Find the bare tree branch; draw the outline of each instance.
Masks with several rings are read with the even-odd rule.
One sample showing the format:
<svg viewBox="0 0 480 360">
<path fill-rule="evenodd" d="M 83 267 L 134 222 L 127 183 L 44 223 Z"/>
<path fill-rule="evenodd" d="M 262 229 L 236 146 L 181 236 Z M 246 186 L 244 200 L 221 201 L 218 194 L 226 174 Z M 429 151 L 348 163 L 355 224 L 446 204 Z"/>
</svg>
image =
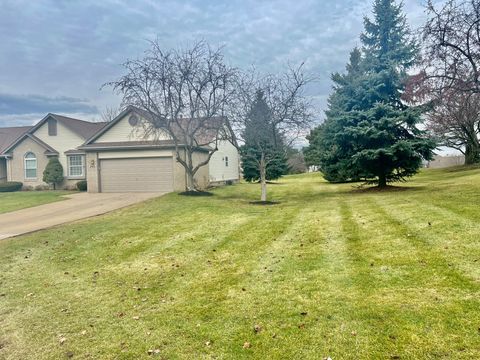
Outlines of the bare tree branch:
<svg viewBox="0 0 480 360">
<path fill-rule="evenodd" d="M 123 106 L 132 105 L 142 110 L 146 121 L 142 123 L 145 139 L 166 137 L 173 139 L 177 161 L 185 168 L 187 175 L 187 190 L 192 190 L 197 188 L 193 177 L 201 167 L 207 165 L 212 155 L 217 149 L 217 144 L 220 139 L 236 143 L 233 132 L 225 111 L 233 94 L 237 70 L 225 64 L 221 48 L 213 49 L 205 41 L 198 41 L 189 48 L 164 51 L 157 39 L 151 42 L 151 46 L 142 59 L 130 60 L 124 64 L 126 74 L 116 81 L 107 84 L 123 96 Z M 204 160 L 195 162 L 193 154 L 200 150 L 207 154 Z"/>
</svg>

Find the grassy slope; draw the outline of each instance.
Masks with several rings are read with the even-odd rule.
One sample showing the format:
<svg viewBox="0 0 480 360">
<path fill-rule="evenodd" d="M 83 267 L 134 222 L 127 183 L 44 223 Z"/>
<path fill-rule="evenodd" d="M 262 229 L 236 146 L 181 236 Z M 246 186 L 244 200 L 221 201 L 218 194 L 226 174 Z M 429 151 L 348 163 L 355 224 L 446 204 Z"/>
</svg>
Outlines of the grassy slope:
<svg viewBox="0 0 480 360">
<path fill-rule="evenodd" d="M 34 191 L 30 192 L 18 192 L 0 193 L 0 214 L 17 210 L 27 208 L 57 201 L 64 200 L 61 196 L 69 193 L 68 192 L 62 191 Z"/>
<path fill-rule="evenodd" d="M 258 196 L 258 185 L 242 185 L 218 189 L 214 198 L 185 198 L 174 194 L 91 220 L 5 241 L 0 243 L 0 359 L 56 359 L 71 355 L 83 359 L 148 359 L 147 349 L 160 349 L 159 358 L 171 359 L 218 358 L 232 359 L 251 358 L 295 358 L 316 359 L 328 356 L 337 359 L 401 358 L 406 359 L 431 358 L 471 359 L 480 357 L 480 218 L 480 170 L 430 171 L 417 176 L 408 190 L 385 193 L 354 193 L 350 185 L 325 184 L 318 175 L 288 177 L 279 185 L 269 186 L 273 199 L 283 201 L 279 206 L 262 207 L 248 204 Z M 257 335 L 252 329 L 256 323 L 263 328 Z M 242 347 L 246 340 L 252 344 L 247 350 Z M 67 340 L 60 345 L 62 335 Z"/>
</svg>

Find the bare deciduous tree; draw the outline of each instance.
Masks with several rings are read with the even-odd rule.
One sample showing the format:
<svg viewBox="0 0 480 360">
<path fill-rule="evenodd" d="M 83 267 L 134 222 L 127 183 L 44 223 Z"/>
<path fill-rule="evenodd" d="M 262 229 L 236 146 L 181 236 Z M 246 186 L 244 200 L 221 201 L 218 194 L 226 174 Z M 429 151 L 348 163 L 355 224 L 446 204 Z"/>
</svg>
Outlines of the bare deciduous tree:
<svg viewBox="0 0 480 360">
<path fill-rule="evenodd" d="M 436 6 L 433 1 L 429 0 L 427 6 L 427 13 L 429 19 L 423 29 L 423 34 L 425 70 L 428 76 L 437 80 L 435 84 L 444 89 L 451 89 L 479 93 L 480 89 L 480 0 L 449 0 L 442 6 Z"/>
<path fill-rule="evenodd" d="M 101 121 L 104 122 L 110 122 L 116 118 L 122 111 L 122 109 L 119 105 L 119 107 L 110 106 L 106 106 L 101 113 Z"/>
<path fill-rule="evenodd" d="M 480 94 L 471 92 L 466 89 L 459 87 L 455 87 L 445 88 L 438 84 L 439 79 L 429 77 L 423 72 L 410 78 L 402 99 L 409 103 L 420 104 L 426 108 L 426 124 L 427 128 L 438 140 L 440 145 L 447 146 L 458 150 L 464 154 L 466 164 L 471 164 L 480 162 L 480 144 L 479 140 L 480 132 Z"/>
<path fill-rule="evenodd" d="M 471 164 L 480 162 L 480 144 L 479 140 L 480 130 L 480 94 L 474 94 L 450 91 L 444 94 L 433 109 L 427 116 L 428 121 L 427 126 L 440 140 L 442 144 L 456 149 L 462 152 L 465 156 L 465 164 Z"/>
<path fill-rule="evenodd" d="M 261 201 L 267 201 L 267 188 L 266 169 L 269 163 L 276 160 L 275 151 L 270 151 L 272 147 L 276 150 L 280 149 L 286 154 L 287 148 L 301 136 L 305 135 L 311 125 L 312 120 L 311 105 L 304 93 L 306 85 L 312 80 L 303 73 L 303 64 L 297 68 L 290 67 L 287 71 L 280 75 L 273 75 L 261 76 L 254 71 L 247 72 L 238 83 L 236 100 L 237 105 L 233 107 L 235 113 L 230 115 L 237 137 L 245 144 L 247 135 L 253 131 L 245 131 L 247 126 L 251 126 L 251 109 L 258 105 L 258 97 L 260 93 L 268 111 L 268 125 L 271 129 L 272 134 L 269 141 L 265 141 L 265 136 L 259 136 L 266 132 L 259 128 L 257 136 L 250 136 L 258 153 L 256 160 L 260 176 L 261 192 Z M 266 123 L 258 122 L 258 127 L 264 127 Z"/>
<path fill-rule="evenodd" d="M 159 139 L 166 135 L 174 142 L 176 159 L 185 169 L 187 176 L 186 190 L 191 191 L 199 189 L 194 179 L 195 175 L 201 167 L 206 166 L 217 149 L 216 144 L 221 140 L 234 140 L 225 110 L 233 93 L 237 70 L 226 64 L 220 48 L 214 49 L 203 41 L 198 41 L 189 48 L 164 51 L 157 39 L 151 43 L 151 47 L 142 59 L 130 60 L 123 64 L 126 74 L 116 81 L 106 84 L 111 86 L 123 96 L 123 106 L 133 105 L 142 110 L 145 116 L 144 135 L 146 139 L 153 137 Z M 205 155 L 202 159 L 195 159 L 195 155 L 200 149 Z"/>
</svg>

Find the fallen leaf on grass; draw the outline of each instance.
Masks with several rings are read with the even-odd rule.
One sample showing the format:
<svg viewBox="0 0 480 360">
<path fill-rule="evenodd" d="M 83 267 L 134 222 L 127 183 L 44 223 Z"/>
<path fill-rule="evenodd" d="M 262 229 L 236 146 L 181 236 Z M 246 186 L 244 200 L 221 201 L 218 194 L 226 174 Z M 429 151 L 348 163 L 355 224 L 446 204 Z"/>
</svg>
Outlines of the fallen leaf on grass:
<svg viewBox="0 0 480 360">
<path fill-rule="evenodd" d="M 250 342 L 246 342 L 243 344 L 243 348 L 246 349 L 251 348 L 251 343 Z"/>
<path fill-rule="evenodd" d="M 147 351 L 148 355 L 156 355 L 160 354 L 160 350 L 158 349 L 151 349 Z"/>
<path fill-rule="evenodd" d="M 256 324 L 255 326 L 254 324 L 254 332 L 257 333 L 261 332 L 262 331 L 262 327 L 260 325 Z"/>
</svg>

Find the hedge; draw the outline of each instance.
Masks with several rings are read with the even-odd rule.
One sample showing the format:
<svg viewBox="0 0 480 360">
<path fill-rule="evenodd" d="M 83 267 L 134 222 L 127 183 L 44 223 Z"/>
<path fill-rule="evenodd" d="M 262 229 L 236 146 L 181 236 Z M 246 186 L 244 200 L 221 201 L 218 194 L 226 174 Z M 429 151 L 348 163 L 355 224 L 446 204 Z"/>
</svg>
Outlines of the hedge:
<svg viewBox="0 0 480 360">
<path fill-rule="evenodd" d="M 82 181 L 78 181 L 76 184 L 77 189 L 80 191 L 87 191 L 87 181 L 83 180 Z"/>
<path fill-rule="evenodd" d="M 23 184 L 24 183 L 18 182 L 6 182 L 4 183 L 0 183 L 0 192 L 13 192 L 18 191 L 22 188 Z"/>
</svg>

